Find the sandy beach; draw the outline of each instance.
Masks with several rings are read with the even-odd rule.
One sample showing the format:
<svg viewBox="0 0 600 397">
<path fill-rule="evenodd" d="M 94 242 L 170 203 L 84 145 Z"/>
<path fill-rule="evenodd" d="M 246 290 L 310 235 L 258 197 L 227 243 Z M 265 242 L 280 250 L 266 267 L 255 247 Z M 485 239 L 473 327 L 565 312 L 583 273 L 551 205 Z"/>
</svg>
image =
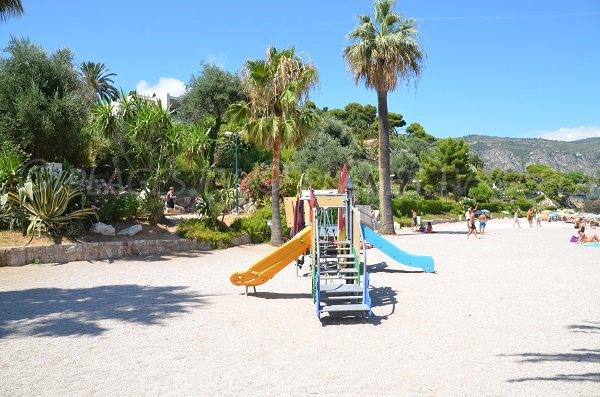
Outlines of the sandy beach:
<svg viewBox="0 0 600 397">
<path fill-rule="evenodd" d="M 271 281 L 259 287 L 256 295 L 244 296 L 244 289 L 228 282 L 230 273 L 244 269 L 274 248 L 267 245 L 245 246 L 219 251 L 185 253 L 181 255 L 0 269 L 0 396 L 179 395 L 271 396 L 338 395 L 405 396 L 600 396 L 600 247 L 581 247 L 567 241 L 576 232 L 570 224 L 544 223 L 542 228 L 531 228 L 521 219 L 522 229 L 513 229 L 511 220 L 491 220 L 482 239 L 467 239 L 465 223 L 436 225 L 434 235 L 412 234 L 408 228 L 389 239 L 408 253 L 431 255 L 435 258 L 436 274 L 428 274 L 397 264 L 375 249 L 367 250 L 375 315 L 369 320 L 326 318 L 319 323 L 310 293 L 311 282 L 304 267 L 297 278 L 295 266 L 289 265 Z"/>
</svg>

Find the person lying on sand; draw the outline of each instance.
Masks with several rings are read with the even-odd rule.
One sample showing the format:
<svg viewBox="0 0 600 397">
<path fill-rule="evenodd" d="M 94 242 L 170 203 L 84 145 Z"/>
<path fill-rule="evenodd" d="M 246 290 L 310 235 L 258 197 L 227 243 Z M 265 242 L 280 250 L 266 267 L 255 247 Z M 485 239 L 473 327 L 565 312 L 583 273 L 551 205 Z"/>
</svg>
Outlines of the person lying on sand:
<svg viewBox="0 0 600 397">
<path fill-rule="evenodd" d="M 582 226 L 579 232 L 578 243 L 587 243 L 600 242 L 600 239 L 597 234 L 589 235 L 591 236 L 586 236 L 585 231 L 585 226 Z"/>
</svg>

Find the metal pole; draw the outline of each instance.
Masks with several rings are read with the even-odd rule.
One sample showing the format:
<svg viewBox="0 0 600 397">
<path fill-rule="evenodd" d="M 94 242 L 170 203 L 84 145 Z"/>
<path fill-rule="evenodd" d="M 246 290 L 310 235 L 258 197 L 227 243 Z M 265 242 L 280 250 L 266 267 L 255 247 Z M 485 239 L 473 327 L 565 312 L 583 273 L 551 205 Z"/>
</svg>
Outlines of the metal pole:
<svg viewBox="0 0 600 397">
<path fill-rule="evenodd" d="M 236 175 L 235 179 L 236 193 L 236 213 L 240 212 L 239 211 L 239 193 L 238 172 L 238 152 L 239 134 L 236 134 L 236 144 L 235 159 Z"/>
</svg>

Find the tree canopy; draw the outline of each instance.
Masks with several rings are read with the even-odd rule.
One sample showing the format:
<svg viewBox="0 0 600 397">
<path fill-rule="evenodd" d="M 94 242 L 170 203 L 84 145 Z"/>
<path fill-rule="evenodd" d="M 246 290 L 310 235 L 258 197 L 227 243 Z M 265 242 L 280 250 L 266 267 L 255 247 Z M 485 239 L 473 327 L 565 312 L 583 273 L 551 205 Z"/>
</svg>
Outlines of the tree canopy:
<svg viewBox="0 0 600 397">
<path fill-rule="evenodd" d="M 358 15 L 359 25 L 346 36 L 351 43 L 344 50 L 344 56 L 351 72 L 354 76 L 356 84 L 363 82 L 367 88 L 372 88 L 377 92 L 378 104 L 378 138 L 379 170 L 379 195 L 382 218 L 380 232 L 386 234 L 394 234 L 391 195 L 390 166 L 389 125 L 387 96 L 388 92 L 396 89 L 398 82 L 408 82 L 420 76 L 424 55 L 420 46 L 416 39 L 418 35 L 415 19 L 404 19 L 401 14 L 392 11 L 395 0 L 376 0 L 374 6 L 374 20 L 368 15 Z"/>
<path fill-rule="evenodd" d="M 4 51 L 9 57 L 0 59 L 0 140 L 9 141 L 21 147 L 35 159 L 42 159 L 61 162 L 65 159 L 76 165 L 82 164 L 87 159 L 86 148 L 88 140 L 84 131 L 88 110 L 81 92 L 81 86 L 77 70 L 73 67 L 73 53 L 67 49 L 60 49 L 49 55 L 40 47 L 27 39 L 12 38 Z"/>
</svg>

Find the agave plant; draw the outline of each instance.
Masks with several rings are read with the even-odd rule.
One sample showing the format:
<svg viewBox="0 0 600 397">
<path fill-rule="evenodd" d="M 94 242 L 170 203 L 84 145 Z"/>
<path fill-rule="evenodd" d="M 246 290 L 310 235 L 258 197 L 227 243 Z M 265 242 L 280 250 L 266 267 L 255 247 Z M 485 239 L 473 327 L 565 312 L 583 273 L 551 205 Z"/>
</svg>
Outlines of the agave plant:
<svg viewBox="0 0 600 397">
<path fill-rule="evenodd" d="M 29 221 L 29 225 L 26 231 L 27 235 L 40 237 L 44 235 L 50 237 L 54 242 L 59 243 L 64 235 L 68 235 L 69 228 L 79 220 L 90 220 L 97 217 L 93 209 L 84 207 L 85 203 L 85 198 L 80 189 L 73 187 L 73 175 L 65 172 L 57 174 L 48 169 L 41 169 L 31 174 L 31 179 L 18 189 L 18 193 L 9 192 L 1 197 L 0 204 L 5 205 L 9 200 L 20 207 Z M 80 202 L 75 201 L 79 198 Z"/>
</svg>

